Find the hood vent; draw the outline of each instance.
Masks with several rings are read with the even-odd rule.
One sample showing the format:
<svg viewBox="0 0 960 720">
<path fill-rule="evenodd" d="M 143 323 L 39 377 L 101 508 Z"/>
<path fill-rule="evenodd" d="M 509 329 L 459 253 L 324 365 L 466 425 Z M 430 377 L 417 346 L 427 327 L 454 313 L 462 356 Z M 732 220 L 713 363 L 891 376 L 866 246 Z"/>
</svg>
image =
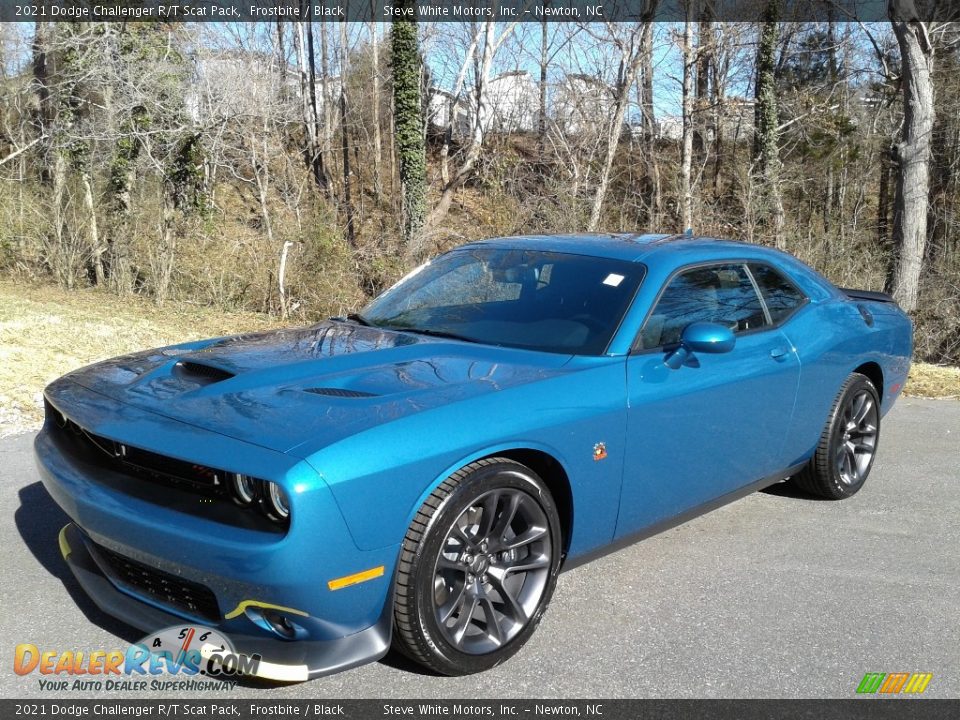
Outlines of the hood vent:
<svg viewBox="0 0 960 720">
<path fill-rule="evenodd" d="M 306 391 L 314 394 L 331 397 L 346 398 L 359 398 L 378 397 L 373 393 L 339 388 L 325 387 L 319 388 L 307 388 Z"/>
<path fill-rule="evenodd" d="M 223 381 L 235 377 L 234 373 L 215 366 L 185 360 L 177 362 L 174 368 L 174 373 L 180 377 L 187 378 L 202 384 L 210 384 Z"/>
</svg>

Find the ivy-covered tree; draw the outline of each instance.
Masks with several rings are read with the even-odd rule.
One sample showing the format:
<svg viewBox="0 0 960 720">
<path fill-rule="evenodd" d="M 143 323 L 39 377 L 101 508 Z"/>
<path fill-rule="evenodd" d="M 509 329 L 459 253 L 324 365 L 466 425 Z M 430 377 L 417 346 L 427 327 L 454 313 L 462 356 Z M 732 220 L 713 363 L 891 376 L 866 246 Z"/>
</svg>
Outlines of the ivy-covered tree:
<svg viewBox="0 0 960 720">
<path fill-rule="evenodd" d="M 784 210 L 780 185 L 779 124 L 776 78 L 776 57 L 779 35 L 780 0 L 767 0 L 757 51 L 755 89 L 754 177 L 759 186 L 765 212 L 769 214 L 771 230 L 775 246 L 783 247 Z"/>
<path fill-rule="evenodd" d="M 391 62 L 394 110 L 395 138 L 398 172 L 402 188 L 403 230 L 409 257 L 419 261 L 422 250 L 417 240 L 425 219 L 425 148 L 422 111 L 421 86 L 421 62 L 416 23 L 409 19 L 398 19 L 393 22 L 391 30 Z M 412 10 L 415 6 L 413 0 L 403 0 L 399 6 Z"/>
</svg>

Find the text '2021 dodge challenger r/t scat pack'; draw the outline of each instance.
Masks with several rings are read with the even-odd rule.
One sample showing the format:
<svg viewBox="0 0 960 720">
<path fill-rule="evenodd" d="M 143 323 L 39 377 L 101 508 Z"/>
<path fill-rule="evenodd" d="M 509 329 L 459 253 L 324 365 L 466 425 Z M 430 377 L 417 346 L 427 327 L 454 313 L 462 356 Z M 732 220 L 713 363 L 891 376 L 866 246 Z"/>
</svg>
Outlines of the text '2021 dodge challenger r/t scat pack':
<svg viewBox="0 0 960 720">
<path fill-rule="evenodd" d="M 81 585 L 101 608 L 129 624 L 150 631 L 191 620 L 231 637 L 238 652 L 263 656 L 262 675 L 280 680 L 308 679 L 376 660 L 393 646 L 441 674 L 463 674 L 491 668 L 514 654 L 533 633 L 550 600 L 559 571 L 786 478 L 806 492 L 835 500 L 852 496 L 864 485 L 877 451 L 882 417 L 892 406 L 908 374 L 912 323 L 885 294 L 839 289 L 786 253 L 736 242 L 682 236 L 593 235 L 503 238 L 468 244 L 427 262 L 356 314 L 306 327 L 195 342 L 120 357 L 72 372 L 45 389 L 46 420 L 35 445 L 45 487 L 73 521 L 60 534 L 61 549 Z"/>
</svg>

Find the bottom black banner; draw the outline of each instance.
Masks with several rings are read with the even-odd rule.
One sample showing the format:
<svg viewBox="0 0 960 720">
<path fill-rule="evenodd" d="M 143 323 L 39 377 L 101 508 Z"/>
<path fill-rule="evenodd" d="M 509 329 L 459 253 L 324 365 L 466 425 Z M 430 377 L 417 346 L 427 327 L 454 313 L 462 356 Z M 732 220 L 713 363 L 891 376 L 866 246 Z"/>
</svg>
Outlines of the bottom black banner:
<svg viewBox="0 0 960 720">
<path fill-rule="evenodd" d="M 166 718 L 237 718 L 241 720 L 271 718 L 348 718 L 353 719 L 384 718 L 410 718 L 414 720 L 437 718 L 512 720 L 531 718 L 594 718 L 598 720 L 634 720 L 763 719 L 778 720 L 797 719 L 891 720 L 910 719 L 951 720 L 960 717 L 960 700 L 865 699 L 843 700 L 612 700 L 590 699 L 564 700 L 278 700 L 62 700 L 0 700 L 0 718 Z"/>
</svg>

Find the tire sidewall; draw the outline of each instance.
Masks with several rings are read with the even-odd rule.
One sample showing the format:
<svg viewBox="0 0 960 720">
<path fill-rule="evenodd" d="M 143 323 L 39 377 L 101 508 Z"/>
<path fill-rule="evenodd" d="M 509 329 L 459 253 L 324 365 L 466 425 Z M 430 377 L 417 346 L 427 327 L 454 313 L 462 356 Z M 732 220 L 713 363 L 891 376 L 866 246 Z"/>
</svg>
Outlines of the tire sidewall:
<svg viewBox="0 0 960 720">
<path fill-rule="evenodd" d="M 496 667 L 517 652 L 535 631 L 551 599 L 559 572 L 562 547 L 562 541 L 557 510 L 550 492 L 536 474 L 519 464 L 504 461 L 472 471 L 444 501 L 433 515 L 413 560 L 413 602 L 420 635 L 429 648 L 437 663 L 449 674 L 470 674 Z M 539 503 L 547 516 L 551 542 L 551 562 L 548 579 L 536 611 L 517 635 L 498 650 L 480 655 L 465 653 L 456 648 L 446 640 L 435 618 L 433 604 L 435 563 L 447 534 L 460 514 L 480 496 L 489 491 L 501 488 L 512 488 L 524 491 Z"/>
<path fill-rule="evenodd" d="M 830 472 L 828 480 L 831 490 L 835 497 L 842 498 L 850 497 L 860 490 L 868 478 L 879 447 L 881 426 L 881 412 L 879 396 L 874 385 L 866 376 L 855 374 L 845 388 L 835 408 L 830 422 L 828 452 Z M 852 398 L 862 390 L 868 391 L 877 409 L 877 422 L 876 439 L 873 452 L 859 482 L 853 485 L 849 485 L 843 482 L 836 461 L 836 455 L 843 435 L 842 422 L 842 416 L 844 410 Z"/>
</svg>

